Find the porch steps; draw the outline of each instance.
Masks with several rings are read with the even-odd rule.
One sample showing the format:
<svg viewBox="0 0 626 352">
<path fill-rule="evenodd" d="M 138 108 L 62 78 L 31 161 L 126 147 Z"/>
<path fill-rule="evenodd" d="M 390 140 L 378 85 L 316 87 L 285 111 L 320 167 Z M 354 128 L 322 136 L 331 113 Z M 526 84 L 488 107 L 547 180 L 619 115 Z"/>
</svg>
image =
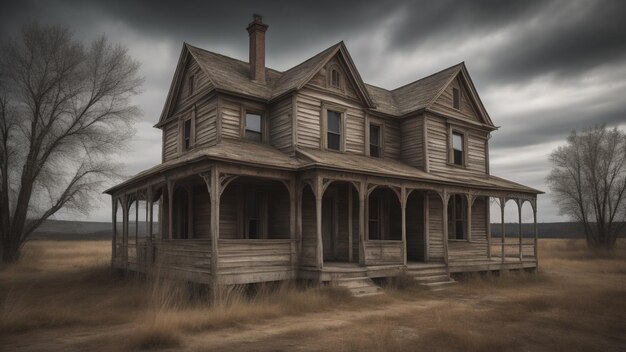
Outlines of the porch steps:
<svg viewBox="0 0 626 352">
<path fill-rule="evenodd" d="M 413 268 L 407 268 L 407 275 L 411 277 L 420 284 L 431 290 L 436 291 L 442 290 L 451 286 L 458 282 L 450 277 L 445 267 L 441 265 L 441 267 Z"/>
<path fill-rule="evenodd" d="M 368 296 L 379 295 L 384 293 L 381 287 L 377 285 L 368 277 L 351 277 L 349 278 L 342 278 L 333 280 L 332 284 L 338 287 L 342 287 L 347 289 L 354 297 L 363 297 Z"/>
</svg>

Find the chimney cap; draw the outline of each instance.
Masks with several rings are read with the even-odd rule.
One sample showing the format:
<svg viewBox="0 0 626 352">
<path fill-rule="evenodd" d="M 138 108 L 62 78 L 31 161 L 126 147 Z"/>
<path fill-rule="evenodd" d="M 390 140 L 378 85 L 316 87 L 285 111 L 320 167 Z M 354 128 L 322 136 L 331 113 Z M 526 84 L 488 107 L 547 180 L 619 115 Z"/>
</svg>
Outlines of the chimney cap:
<svg viewBox="0 0 626 352">
<path fill-rule="evenodd" d="M 258 30 L 263 32 L 267 31 L 268 27 L 268 25 L 262 22 L 262 15 L 258 14 L 253 14 L 253 21 L 249 23 L 249 24 L 246 29 L 250 33 L 255 30 Z"/>
</svg>

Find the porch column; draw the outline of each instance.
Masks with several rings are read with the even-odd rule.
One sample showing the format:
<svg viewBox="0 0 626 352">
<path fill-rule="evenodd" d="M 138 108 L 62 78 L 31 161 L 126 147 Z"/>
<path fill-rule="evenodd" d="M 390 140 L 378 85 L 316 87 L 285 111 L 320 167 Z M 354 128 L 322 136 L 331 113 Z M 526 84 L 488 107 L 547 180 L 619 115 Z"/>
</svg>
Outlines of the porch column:
<svg viewBox="0 0 626 352">
<path fill-rule="evenodd" d="M 444 253 L 444 264 L 448 264 L 449 260 L 448 255 L 448 201 L 449 203 L 448 194 L 444 190 L 442 198 L 442 224 L 443 232 L 442 237 L 443 235 Z"/>
<path fill-rule="evenodd" d="M 208 178 L 210 179 L 209 189 L 211 205 L 211 265 L 212 283 L 213 299 L 220 299 L 219 290 L 219 237 L 220 203 L 221 193 L 219 175 L 219 171 L 216 165 L 211 170 Z M 205 182 L 208 180 L 205 177 Z"/>
<path fill-rule="evenodd" d="M 521 262 L 523 259 L 523 243 L 522 222 L 522 214 L 523 200 L 518 199 L 518 209 L 519 229 L 519 258 Z"/>
<path fill-rule="evenodd" d="M 128 215 L 129 207 L 127 203 L 128 200 L 126 196 L 123 196 L 122 200 L 123 214 L 123 244 L 122 244 L 124 249 L 123 256 L 124 267 L 127 268 L 128 264 Z"/>
<path fill-rule="evenodd" d="M 533 215 L 534 235 L 534 256 L 535 258 L 536 266 L 538 269 L 538 236 L 537 215 L 537 205 L 536 198 L 533 203 Z"/>
<path fill-rule="evenodd" d="M 168 199 L 168 239 L 172 240 L 173 236 L 173 204 L 174 196 L 173 192 L 174 188 L 174 182 L 170 180 L 167 181 Z"/>
<path fill-rule="evenodd" d="M 365 211 L 367 195 L 367 187 L 365 181 L 361 181 L 359 189 L 359 264 L 363 267 L 365 264 Z"/>
<path fill-rule="evenodd" d="M 147 213 L 148 235 L 149 240 L 152 241 L 153 239 L 153 208 L 152 204 L 153 200 L 153 187 L 149 185 L 147 193 L 147 199 L 146 203 L 147 209 L 146 208 Z"/>
<path fill-rule="evenodd" d="M 322 202 L 323 196 L 322 183 L 322 179 L 318 174 L 315 179 L 315 189 L 314 189 L 316 205 L 316 235 L 317 239 L 316 252 L 316 264 L 317 268 L 321 270 L 323 266 L 323 253 L 322 230 Z"/>
<path fill-rule="evenodd" d="M 505 225 L 504 212 L 505 208 L 506 200 L 505 198 L 500 198 L 501 218 L 501 262 L 504 263 L 505 261 Z"/>
<path fill-rule="evenodd" d="M 407 266 L 407 252 L 406 229 L 406 205 L 407 201 L 406 188 L 403 186 L 401 189 L 401 210 L 402 216 L 401 220 L 402 224 L 402 233 L 403 251 L 402 255 L 403 265 Z"/>
<path fill-rule="evenodd" d="M 348 245 L 349 249 L 348 254 L 348 261 L 353 263 L 353 189 L 352 191 L 353 186 L 350 184 L 348 184 Z"/>
<path fill-rule="evenodd" d="M 291 260 L 292 268 L 294 271 L 294 276 L 297 270 L 298 260 L 298 252 L 297 243 L 298 237 L 296 228 L 297 210 L 297 183 L 293 179 L 288 182 L 288 186 L 290 199 L 290 219 L 289 223 L 291 244 L 290 248 L 291 250 Z"/>
<path fill-rule="evenodd" d="M 111 195 L 112 205 L 112 217 L 113 223 L 112 221 L 113 226 L 112 227 L 113 231 L 112 240 L 112 247 L 111 266 L 113 269 L 114 260 L 116 256 L 116 251 L 117 229 L 117 221 L 116 217 L 117 209 L 117 201 L 115 197 Z"/>
<path fill-rule="evenodd" d="M 490 211 L 491 197 L 485 197 L 485 212 L 486 216 L 485 219 L 486 233 L 488 245 L 487 248 L 487 253 L 488 259 L 491 259 L 491 232 Z"/>
<path fill-rule="evenodd" d="M 193 238 L 195 234 L 194 223 L 194 211 L 193 192 L 190 186 L 189 185 L 186 189 L 188 196 L 187 195 L 188 201 L 188 212 L 187 216 L 188 220 L 188 229 L 187 238 L 189 239 Z"/>
<path fill-rule="evenodd" d="M 466 194 L 467 202 L 466 218 L 467 224 L 467 240 L 471 242 L 472 232 L 472 209 L 473 201 L 474 197 L 470 194 Z"/>
</svg>

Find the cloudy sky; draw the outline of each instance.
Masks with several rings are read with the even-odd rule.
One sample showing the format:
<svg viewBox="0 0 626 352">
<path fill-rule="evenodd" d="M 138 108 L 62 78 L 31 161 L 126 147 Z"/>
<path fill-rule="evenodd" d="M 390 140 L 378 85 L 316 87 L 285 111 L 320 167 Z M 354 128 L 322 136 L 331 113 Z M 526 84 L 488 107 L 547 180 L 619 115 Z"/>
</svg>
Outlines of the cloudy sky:
<svg viewBox="0 0 626 352">
<path fill-rule="evenodd" d="M 248 61 L 248 35 L 245 29 L 253 13 L 261 13 L 270 27 L 267 34 L 266 64 L 273 69 L 285 70 L 337 42 L 344 40 L 364 81 L 390 90 L 465 60 L 480 95 L 495 124 L 502 127 L 493 134 L 490 146 L 492 174 L 547 191 L 544 180 L 549 170 L 548 153 L 563 142 L 569 131 L 604 123 L 626 129 L 626 1 L 357 1 L 308 1 L 300 4 L 295 1 L 170 1 L 8 1 L 0 0 L 0 35 L 4 39 L 18 35 L 21 26 L 32 21 L 69 26 L 80 40 L 89 41 L 104 33 L 112 41 L 127 45 L 131 55 L 141 62 L 145 83 L 142 94 L 134 100 L 144 113 L 128 153 L 123 156 L 129 176 L 160 162 L 161 131 L 151 127 L 158 121 L 183 42 Z M 551 202 L 549 195 L 540 196 L 539 221 L 566 221 Z M 110 201 L 104 196 L 102 206 L 83 219 L 102 221 L 110 221 Z M 515 211 L 507 211 L 507 221 L 513 220 Z M 63 214 L 60 218 L 75 218 Z"/>
</svg>

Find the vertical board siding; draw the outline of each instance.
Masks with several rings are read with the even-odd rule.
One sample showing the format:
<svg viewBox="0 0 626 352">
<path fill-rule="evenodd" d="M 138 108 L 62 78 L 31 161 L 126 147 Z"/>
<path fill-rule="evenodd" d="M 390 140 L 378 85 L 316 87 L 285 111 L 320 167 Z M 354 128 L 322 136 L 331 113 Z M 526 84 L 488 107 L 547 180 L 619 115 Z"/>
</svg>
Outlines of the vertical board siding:
<svg viewBox="0 0 626 352">
<path fill-rule="evenodd" d="M 478 133 L 472 131 L 465 134 L 465 138 L 467 138 L 467 154 L 466 167 L 462 168 L 448 164 L 448 153 L 449 143 L 448 128 L 443 120 L 430 115 L 427 124 L 429 163 L 430 172 L 437 174 L 450 175 L 454 175 L 460 172 L 468 174 L 485 174 L 487 169 L 486 167 L 485 148 L 485 137 L 481 137 Z"/>
<path fill-rule="evenodd" d="M 293 151 L 292 138 L 292 101 L 291 96 L 281 101 L 271 107 L 269 121 L 270 129 L 270 144 L 279 150 L 286 153 Z"/>
<path fill-rule="evenodd" d="M 429 211 L 428 222 L 428 245 L 429 259 L 433 261 L 443 261 L 444 257 L 443 230 L 443 209 L 442 202 L 439 196 L 435 194 L 430 193 L 428 194 L 429 200 L 429 206 L 428 213 Z"/>
<path fill-rule="evenodd" d="M 423 149 L 424 145 L 423 134 L 423 126 L 424 120 L 422 116 L 417 116 L 411 117 L 402 120 L 401 129 L 401 157 L 404 162 L 412 166 L 424 170 L 424 154 Z"/>
<path fill-rule="evenodd" d="M 163 127 L 164 140 L 163 153 L 163 158 L 165 162 L 176 157 L 178 153 L 179 135 L 178 125 L 178 121 L 172 121 Z"/>
<path fill-rule="evenodd" d="M 196 116 L 196 126 L 195 130 L 196 134 L 195 143 L 196 146 L 214 145 L 217 139 L 217 129 L 216 125 L 217 111 L 217 107 L 216 98 L 213 98 L 197 105 Z"/>
</svg>

